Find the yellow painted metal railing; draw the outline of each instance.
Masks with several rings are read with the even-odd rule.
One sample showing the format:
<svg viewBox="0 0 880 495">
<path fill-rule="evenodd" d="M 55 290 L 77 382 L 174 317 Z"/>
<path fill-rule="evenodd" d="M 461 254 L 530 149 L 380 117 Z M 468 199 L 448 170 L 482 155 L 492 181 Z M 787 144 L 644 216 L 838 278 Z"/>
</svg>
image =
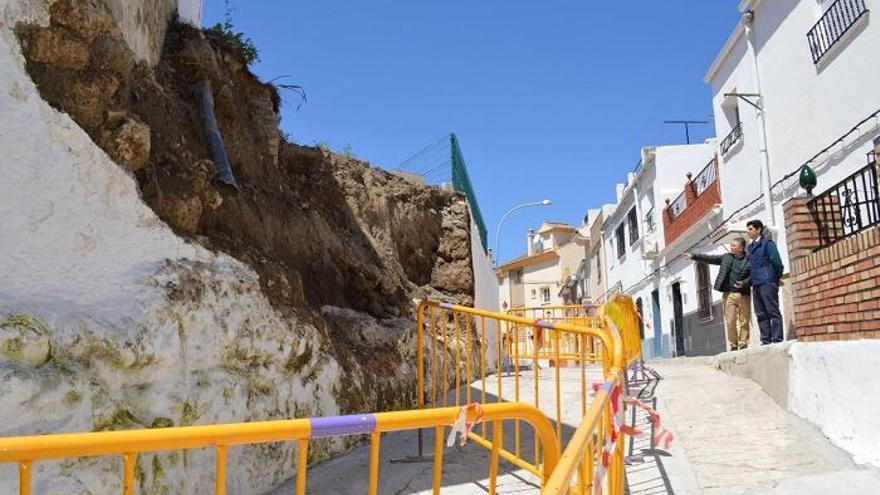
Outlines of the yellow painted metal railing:
<svg viewBox="0 0 880 495">
<path fill-rule="evenodd" d="M 623 439 L 620 428 L 624 414 L 622 396 L 627 366 L 641 358 L 636 307 L 628 297 L 617 296 L 591 314 L 578 307 L 541 308 L 541 317 L 525 312 L 507 315 L 426 300 L 417 307 L 418 410 L 320 418 L 142 430 L 0 438 L 0 463 L 18 463 L 21 495 L 30 495 L 33 464 L 42 460 L 86 456 L 122 456 L 123 494 L 133 495 L 136 459 L 140 453 L 170 450 L 208 448 L 216 449 L 215 494 L 226 494 L 226 449 L 235 445 L 285 441 L 297 443 L 295 494 L 306 493 L 307 454 L 311 438 L 358 434 L 370 434 L 369 494 L 378 493 L 380 439 L 383 432 L 420 429 L 435 429 L 432 492 L 439 493 L 442 482 L 444 428 L 454 423 L 463 407 L 477 401 L 481 408 L 464 408 L 472 422 L 480 409 L 483 424 L 468 435 L 472 441 L 490 450 L 489 494 L 496 492 L 500 458 L 536 475 L 542 482 L 542 495 L 603 493 L 624 494 Z M 566 370 L 566 381 L 579 383 L 580 423 L 568 440 L 562 434 L 562 362 L 568 360 L 578 367 Z M 524 423 L 533 429 L 534 448 L 528 453 L 522 433 Z M 503 421 L 513 422 L 513 443 L 505 446 Z M 528 331 L 540 345 L 526 346 L 521 337 Z M 555 425 L 541 411 L 543 402 L 552 404 L 550 417 L 555 417 Z M 536 364 L 543 360 L 553 360 L 552 370 L 541 371 Z"/>
<path fill-rule="evenodd" d="M 72 457 L 120 455 L 123 459 L 123 495 L 134 495 L 134 477 L 137 454 L 167 450 L 210 448 L 216 449 L 215 494 L 226 494 L 226 451 L 229 446 L 269 442 L 293 441 L 298 443 L 295 489 L 297 495 L 306 493 L 307 470 L 306 461 L 310 438 L 369 433 L 371 442 L 369 476 L 369 495 L 378 494 L 380 437 L 383 432 L 435 428 L 435 442 L 432 486 L 434 495 L 441 491 L 444 429 L 455 422 L 461 408 L 448 407 L 420 410 L 306 419 L 124 431 L 63 434 L 0 438 L 0 463 L 19 463 L 19 495 L 30 495 L 33 464 L 37 461 Z M 481 408 L 482 422 L 492 425 L 493 434 L 489 444 L 492 454 L 489 467 L 490 491 L 494 493 L 498 470 L 500 438 L 503 420 L 525 421 L 535 429 L 537 439 L 544 447 L 543 463 L 539 473 L 542 482 L 546 482 L 557 463 L 559 452 L 553 427 L 543 413 L 529 405 L 517 403 L 486 404 Z M 476 410 L 468 410 L 468 421 L 476 420 Z"/>
<path fill-rule="evenodd" d="M 565 366 L 570 363 L 576 364 L 585 359 L 589 362 L 601 362 L 601 342 L 594 336 L 582 338 L 576 334 L 549 329 L 534 329 L 532 325 L 514 325 L 504 337 L 506 355 L 510 357 L 515 355 L 531 357 L 536 350 L 539 359 L 555 366 L 557 362 L 555 359 L 558 353 L 560 361 L 558 366 Z M 538 320 L 584 327 L 600 328 L 604 326 L 596 306 L 570 305 L 522 307 L 509 309 L 507 315 L 524 318 L 533 322 Z M 581 344 L 586 345 L 586 353 L 582 352 Z"/>
<path fill-rule="evenodd" d="M 592 405 L 566 446 L 559 463 L 542 490 L 540 495 L 595 494 L 606 492 L 612 495 L 621 495 L 625 492 L 623 447 L 624 439 L 621 429 L 625 415 L 623 395 L 627 367 L 641 359 L 641 349 L 638 331 L 638 312 L 631 298 L 623 295 L 615 295 L 610 301 L 602 305 L 601 312 L 611 333 L 621 335 L 611 369 L 607 371 L 604 382 L 598 387 Z"/>
<path fill-rule="evenodd" d="M 590 315 L 584 307 L 519 308 L 506 315 L 456 305 L 427 301 L 421 303 L 417 310 L 418 398 L 420 407 L 454 404 L 460 406 L 472 402 L 530 401 L 537 409 L 542 407 L 542 396 L 550 395 L 550 417 L 555 419 L 556 437 L 562 444 L 562 387 L 561 364 L 568 360 L 578 365 L 575 379 L 580 385 L 580 404 L 583 420 L 568 445 L 581 438 L 614 438 L 614 445 L 620 444 L 610 459 L 610 465 L 601 467 L 607 474 L 609 493 L 621 494 L 623 486 L 622 439 L 615 421 L 622 417 L 622 402 L 609 400 L 612 395 L 621 397 L 626 367 L 640 357 L 637 323 L 635 307 L 626 297 L 599 307 Z M 578 449 L 568 456 L 578 462 L 570 470 L 578 479 L 553 473 L 583 492 L 594 484 L 593 475 L 601 465 L 596 463 L 608 449 L 595 443 L 578 443 Z M 542 446 L 536 442 L 533 452 L 523 452 L 520 425 L 514 421 L 513 445 L 501 445 L 499 455 L 516 466 L 534 473 L 539 472 Z M 547 378 L 536 365 L 543 360 L 552 361 L 551 384 L 548 390 Z M 588 364 L 600 371 L 603 378 L 599 383 L 589 377 Z M 488 445 L 484 432 L 473 432 L 470 437 L 479 444 Z M 594 385 L 600 385 L 591 402 Z"/>
</svg>

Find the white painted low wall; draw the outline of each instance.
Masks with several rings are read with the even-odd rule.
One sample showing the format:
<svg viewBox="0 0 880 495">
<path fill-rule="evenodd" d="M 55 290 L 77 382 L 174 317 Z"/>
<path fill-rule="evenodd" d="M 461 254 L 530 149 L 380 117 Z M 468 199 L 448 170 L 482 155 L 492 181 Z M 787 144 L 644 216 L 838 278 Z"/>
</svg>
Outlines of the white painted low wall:
<svg viewBox="0 0 880 495">
<path fill-rule="evenodd" d="M 203 0 L 178 0 L 178 14 L 181 20 L 196 26 L 201 26 L 202 8 Z"/>
<path fill-rule="evenodd" d="M 495 312 L 499 312 L 499 296 L 498 281 L 490 259 L 483 249 L 480 234 L 476 222 L 471 217 L 471 248 L 474 277 L 474 307 Z M 487 321 L 487 331 L 488 349 L 487 354 L 488 366 L 494 366 L 497 353 L 495 323 Z"/>
<path fill-rule="evenodd" d="M 790 372 L 789 409 L 796 414 L 813 422 L 835 443 L 852 454 L 856 463 L 867 463 L 880 466 L 880 387 L 880 339 L 851 341 L 812 343 L 800 343 L 792 346 L 790 350 L 792 367 Z"/>
<path fill-rule="evenodd" d="M 854 461 L 861 464 L 870 464 L 880 467 L 880 449 L 876 446 L 880 435 L 880 379 L 880 340 L 858 340 L 850 341 L 806 343 L 792 342 L 721 354 L 715 360 L 715 366 L 723 371 L 754 380 L 778 403 L 793 413 L 814 423 L 833 443 L 853 455 Z"/>
<path fill-rule="evenodd" d="M 107 0 L 107 5 L 122 31 L 125 39 L 139 61 L 145 61 L 151 65 L 155 65 L 160 58 L 163 44 L 169 21 L 176 11 L 182 21 L 197 26 L 201 26 L 202 0 Z"/>
</svg>

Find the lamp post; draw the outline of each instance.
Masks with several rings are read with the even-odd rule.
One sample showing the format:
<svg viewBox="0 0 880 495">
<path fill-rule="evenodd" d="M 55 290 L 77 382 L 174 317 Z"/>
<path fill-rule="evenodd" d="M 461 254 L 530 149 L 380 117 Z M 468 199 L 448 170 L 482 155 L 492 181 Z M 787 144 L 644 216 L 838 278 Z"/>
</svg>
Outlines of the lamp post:
<svg viewBox="0 0 880 495">
<path fill-rule="evenodd" d="M 499 264 L 500 256 L 500 234 L 502 225 L 508 216 L 515 211 L 525 207 L 536 206 L 546 206 L 551 205 L 551 201 L 548 199 L 544 199 L 543 201 L 531 202 L 518 205 L 512 208 L 504 214 L 498 224 L 496 231 L 495 267 L 497 269 Z"/>
</svg>

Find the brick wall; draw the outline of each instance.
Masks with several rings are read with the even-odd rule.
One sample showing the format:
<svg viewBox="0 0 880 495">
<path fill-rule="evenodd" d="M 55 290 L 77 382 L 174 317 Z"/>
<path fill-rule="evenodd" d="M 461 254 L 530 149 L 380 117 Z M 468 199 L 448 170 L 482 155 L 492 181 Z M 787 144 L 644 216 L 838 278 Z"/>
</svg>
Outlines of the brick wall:
<svg viewBox="0 0 880 495">
<path fill-rule="evenodd" d="M 815 221 L 807 208 L 807 198 L 798 197 L 790 200 L 784 204 L 784 211 L 791 272 L 789 283 L 793 283 L 794 319 L 796 337 L 801 341 L 849 340 L 863 338 L 880 338 L 880 226 L 873 227 L 818 250 L 819 234 Z"/>
<path fill-rule="evenodd" d="M 664 237 L 666 245 L 669 245 L 686 230 L 699 221 L 716 205 L 720 204 L 721 197 L 719 180 L 715 180 L 700 196 L 696 196 L 696 188 L 694 182 L 689 179 L 684 188 L 687 206 L 681 214 L 673 219 L 671 213 L 668 202 L 663 212 Z"/>
</svg>

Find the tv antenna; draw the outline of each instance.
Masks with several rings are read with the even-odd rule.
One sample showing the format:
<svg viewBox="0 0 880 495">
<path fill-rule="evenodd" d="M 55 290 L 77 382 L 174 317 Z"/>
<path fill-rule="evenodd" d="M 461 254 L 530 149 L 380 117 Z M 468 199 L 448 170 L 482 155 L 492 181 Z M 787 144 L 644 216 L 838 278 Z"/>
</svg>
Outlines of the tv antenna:
<svg viewBox="0 0 880 495">
<path fill-rule="evenodd" d="M 686 134 L 686 138 L 687 144 L 690 144 L 689 129 L 689 125 L 703 125 L 708 124 L 708 121 L 686 120 L 666 120 L 663 124 L 676 124 L 683 125 L 685 129 Z"/>
</svg>

